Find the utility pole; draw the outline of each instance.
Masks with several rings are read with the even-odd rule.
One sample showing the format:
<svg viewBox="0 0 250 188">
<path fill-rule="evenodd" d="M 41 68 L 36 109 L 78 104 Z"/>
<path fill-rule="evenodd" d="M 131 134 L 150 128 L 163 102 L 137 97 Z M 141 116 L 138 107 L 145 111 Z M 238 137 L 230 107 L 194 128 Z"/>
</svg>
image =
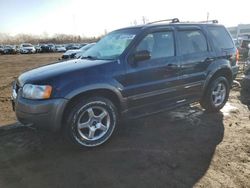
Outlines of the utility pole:
<svg viewBox="0 0 250 188">
<path fill-rule="evenodd" d="M 134 21 L 134 25 L 136 26 L 137 25 L 137 21 L 135 19 Z"/>
<path fill-rule="evenodd" d="M 146 17 L 144 16 L 143 15 L 142 20 L 143 24 L 146 24 Z"/>
<path fill-rule="evenodd" d="M 209 12 L 207 12 L 207 23 L 209 19 Z"/>
</svg>

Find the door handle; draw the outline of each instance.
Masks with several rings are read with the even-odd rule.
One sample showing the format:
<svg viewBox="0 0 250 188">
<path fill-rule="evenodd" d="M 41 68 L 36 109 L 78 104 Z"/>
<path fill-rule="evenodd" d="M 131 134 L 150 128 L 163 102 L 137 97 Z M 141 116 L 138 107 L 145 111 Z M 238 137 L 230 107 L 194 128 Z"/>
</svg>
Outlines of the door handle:
<svg viewBox="0 0 250 188">
<path fill-rule="evenodd" d="M 215 60 L 214 58 L 208 58 L 210 57 L 206 58 L 203 62 L 211 62 Z"/>
</svg>

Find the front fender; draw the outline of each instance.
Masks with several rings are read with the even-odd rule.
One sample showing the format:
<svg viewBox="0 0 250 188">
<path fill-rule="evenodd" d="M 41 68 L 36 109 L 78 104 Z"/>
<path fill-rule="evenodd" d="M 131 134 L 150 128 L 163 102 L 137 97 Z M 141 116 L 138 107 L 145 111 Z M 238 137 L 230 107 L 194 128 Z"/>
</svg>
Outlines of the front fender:
<svg viewBox="0 0 250 188">
<path fill-rule="evenodd" d="M 93 90 L 97 90 L 106 89 L 111 91 L 115 93 L 119 98 L 120 99 L 122 99 L 123 98 L 120 91 L 114 86 L 107 84 L 99 83 L 101 84 L 95 84 L 87 86 L 80 87 L 74 90 L 67 94 L 64 98 L 69 99 L 70 99 L 82 93 L 87 92 Z"/>
</svg>

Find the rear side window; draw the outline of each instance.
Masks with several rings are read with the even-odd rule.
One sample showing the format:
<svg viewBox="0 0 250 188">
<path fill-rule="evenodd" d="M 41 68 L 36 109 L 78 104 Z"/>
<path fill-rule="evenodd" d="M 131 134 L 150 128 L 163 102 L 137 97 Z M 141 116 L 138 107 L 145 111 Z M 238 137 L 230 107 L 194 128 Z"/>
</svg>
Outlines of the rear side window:
<svg viewBox="0 0 250 188">
<path fill-rule="evenodd" d="M 212 34 L 212 39 L 213 43 L 215 46 L 216 47 L 220 49 L 229 49 L 234 47 L 234 44 L 229 34 L 224 27 L 219 26 L 213 27 L 214 26 L 209 26 L 208 28 L 208 32 L 209 32 L 211 36 Z"/>
<path fill-rule="evenodd" d="M 179 31 L 178 34 L 179 32 L 180 53 L 181 55 L 185 55 L 190 54 L 199 53 L 208 51 L 207 42 L 205 37 L 201 31 L 199 30 L 190 30 L 186 31 Z"/>
</svg>

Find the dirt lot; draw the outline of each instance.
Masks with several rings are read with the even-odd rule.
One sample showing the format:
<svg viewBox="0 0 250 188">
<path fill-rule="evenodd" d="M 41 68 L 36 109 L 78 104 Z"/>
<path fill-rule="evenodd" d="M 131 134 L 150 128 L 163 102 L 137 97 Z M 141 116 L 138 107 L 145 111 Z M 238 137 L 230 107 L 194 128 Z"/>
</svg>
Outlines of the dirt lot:
<svg viewBox="0 0 250 188">
<path fill-rule="evenodd" d="M 231 93 L 229 101 L 220 113 L 210 114 L 203 111 L 197 103 L 189 107 L 184 107 L 171 112 L 121 124 L 117 132 L 108 143 L 103 146 L 93 149 L 87 149 L 79 150 L 66 143 L 59 134 L 47 133 L 24 127 L 17 123 L 14 114 L 11 109 L 10 101 L 11 83 L 16 76 L 26 70 L 57 60 L 60 54 L 41 54 L 39 55 L 28 55 L 0 56 L 0 124 L 3 128 L 0 128 L 0 187 L 6 188 L 11 187 L 27 188 L 40 187 L 116 187 L 216 187 L 250 187 L 250 118 L 248 108 L 239 101 L 240 95 L 239 88 L 234 88 Z"/>
</svg>

